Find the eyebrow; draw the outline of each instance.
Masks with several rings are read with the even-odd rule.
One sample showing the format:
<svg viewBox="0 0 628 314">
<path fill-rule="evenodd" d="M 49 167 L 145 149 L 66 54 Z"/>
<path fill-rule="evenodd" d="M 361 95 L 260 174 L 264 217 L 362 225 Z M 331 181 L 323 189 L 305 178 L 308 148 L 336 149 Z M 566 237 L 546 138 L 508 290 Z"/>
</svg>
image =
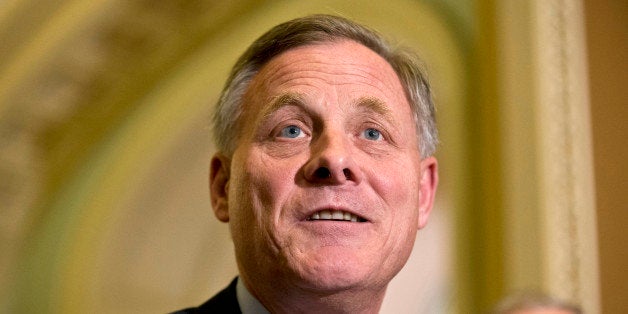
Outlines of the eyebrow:
<svg viewBox="0 0 628 314">
<path fill-rule="evenodd" d="M 374 112 L 386 119 L 389 124 L 395 125 L 395 120 L 393 117 L 392 112 L 388 106 L 384 102 L 377 98 L 369 97 L 360 97 L 355 103 L 356 107 L 364 110 Z"/>
<path fill-rule="evenodd" d="M 270 117 L 273 113 L 286 106 L 293 105 L 298 107 L 306 111 L 311 111 L 306 107 L 305 103 L 304 98 L 301 94 L 295 93 L 287 93 L 271 98 L 270 105 L 265 108 L 262 113 L 262 119 L 264 120 Z"/>
<path fill-rule="evenodd" d="M 286 106 L 295 106 L 307 112 L 312 112 L 312 109 L 307 107 L 304 95 L 297 93 L 285 93 L 271 98 L 270 105 L 264 109 L 261 116 L 262 120 L 268 119 L 273 113 Z M 356 108 L 363 112 L 373 112 L 383 117 L 390 124 L 395 125 L 395 120 L 389 107 L 384 102 L 377 98 L 371 97 L 361 97 L 352 103 L 352 107 Z"/>
</svg>

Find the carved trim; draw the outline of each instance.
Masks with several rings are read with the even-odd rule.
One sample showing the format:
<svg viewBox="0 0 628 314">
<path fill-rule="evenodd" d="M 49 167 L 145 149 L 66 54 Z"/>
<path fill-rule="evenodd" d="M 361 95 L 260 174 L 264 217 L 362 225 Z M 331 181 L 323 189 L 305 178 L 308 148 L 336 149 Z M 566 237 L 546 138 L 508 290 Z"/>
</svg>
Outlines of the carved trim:
<svg viewBox="0 0 628 314">
<path fill-rule="evenodd" d="M 559 297 L 573 300 L 581 304 L 585 313 L 599 313 L 599 292 L 597 280 L 597 249 L 596 245 L 594 187 L 592 164 L 592 148 L 590 136 L 588 90 L 586 69 L 583 10 L 581 1 L 551 0 L 539 0 L 534 2 L 533 15 L 535 19 L 533 34 L 536 67 L 537 95 L 536 110 L 538 123 L 537 136 L 539 143 L 539 172 L 541 200 L 542 240 L 543 286 L 551 293 Z"/>
</svg>

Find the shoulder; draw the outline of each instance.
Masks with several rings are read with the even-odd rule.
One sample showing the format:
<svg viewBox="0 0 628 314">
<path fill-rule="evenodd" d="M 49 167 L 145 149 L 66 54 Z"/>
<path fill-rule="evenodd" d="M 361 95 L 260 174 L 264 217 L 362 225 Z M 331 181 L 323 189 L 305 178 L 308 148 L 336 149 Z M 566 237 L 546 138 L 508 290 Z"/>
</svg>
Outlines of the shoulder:
<svg viewBox="0 0 628 314">
<path fill-rule="evenodd" d="M 208 313 L 233 314 L 242 314 L 237 300 L 236 291 L 237 278 L 235 278 L 228 287 L 224 289 L 203 304 L 197 307 L 189 308 L 174 312 L 171 314 L 185 314 Z"/>
</svg>

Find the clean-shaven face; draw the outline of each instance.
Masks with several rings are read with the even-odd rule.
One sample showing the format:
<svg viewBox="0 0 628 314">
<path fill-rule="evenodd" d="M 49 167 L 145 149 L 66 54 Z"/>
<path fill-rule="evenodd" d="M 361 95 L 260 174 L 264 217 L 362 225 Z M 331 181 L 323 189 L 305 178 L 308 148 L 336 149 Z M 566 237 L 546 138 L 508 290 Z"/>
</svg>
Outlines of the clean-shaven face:
<svg viewBox="0 0 628 314">
<path fill-rule="evenodd" d="M 421 159 L 413 114 L 397 75 L 386 61 L 369 49 L 352 41 L 339 41 L 295 48 L 284 52 L 267 63 L 254 78 L 244 98 L 245 111 L 239 125 L 239 138 L 234 156 L 215 158 L 212 168 L 225 180 L 217 189 L 213 175 L 212 200 L 218 219 L 229 222 L 241 275 L 247 282 L 270 281 L 316 291 L 337 291 L 345 289 L 383 289 L 405 263 L 412 249 L 416 232 L 425 225 L 431 208 L 437 180 L 436 161 L 432 158 Z"/>
</svg>

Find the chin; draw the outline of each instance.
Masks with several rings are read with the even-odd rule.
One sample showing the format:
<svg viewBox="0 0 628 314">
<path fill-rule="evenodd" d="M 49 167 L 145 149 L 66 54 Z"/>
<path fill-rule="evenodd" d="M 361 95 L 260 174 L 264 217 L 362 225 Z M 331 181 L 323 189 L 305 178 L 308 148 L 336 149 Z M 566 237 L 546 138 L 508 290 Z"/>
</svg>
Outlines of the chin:
<svg viewBox="0 0 628 314">
<path fill-rule="evenodd" d="M 322 293 L 328 292 L 329 293 L 339 291 L 347 290 L 355 287 L 366 286 L 365 279 L 351 274 L 345 273 L 341 274 L 328 274 L 330 273 L 322 274 L 323 273 L 315 274 L 309 274 L 300 278 L 301 282 L 305 286 Z"/>
<path fill-rule="evenodd" d="M 298 280 L 316 290 L 332 291 L 343 290 L 354 287 L 368 286 L 373 279 L 373 276 L 378 270 L 376 265 L 363 264 L 367 260 L 354 255 L 340 254 L 328 254 L 332 252 L 321 252 L 316 256 L 310 256 L 304 261 L 300 265 L 297 269 Z"/>
</svg>

